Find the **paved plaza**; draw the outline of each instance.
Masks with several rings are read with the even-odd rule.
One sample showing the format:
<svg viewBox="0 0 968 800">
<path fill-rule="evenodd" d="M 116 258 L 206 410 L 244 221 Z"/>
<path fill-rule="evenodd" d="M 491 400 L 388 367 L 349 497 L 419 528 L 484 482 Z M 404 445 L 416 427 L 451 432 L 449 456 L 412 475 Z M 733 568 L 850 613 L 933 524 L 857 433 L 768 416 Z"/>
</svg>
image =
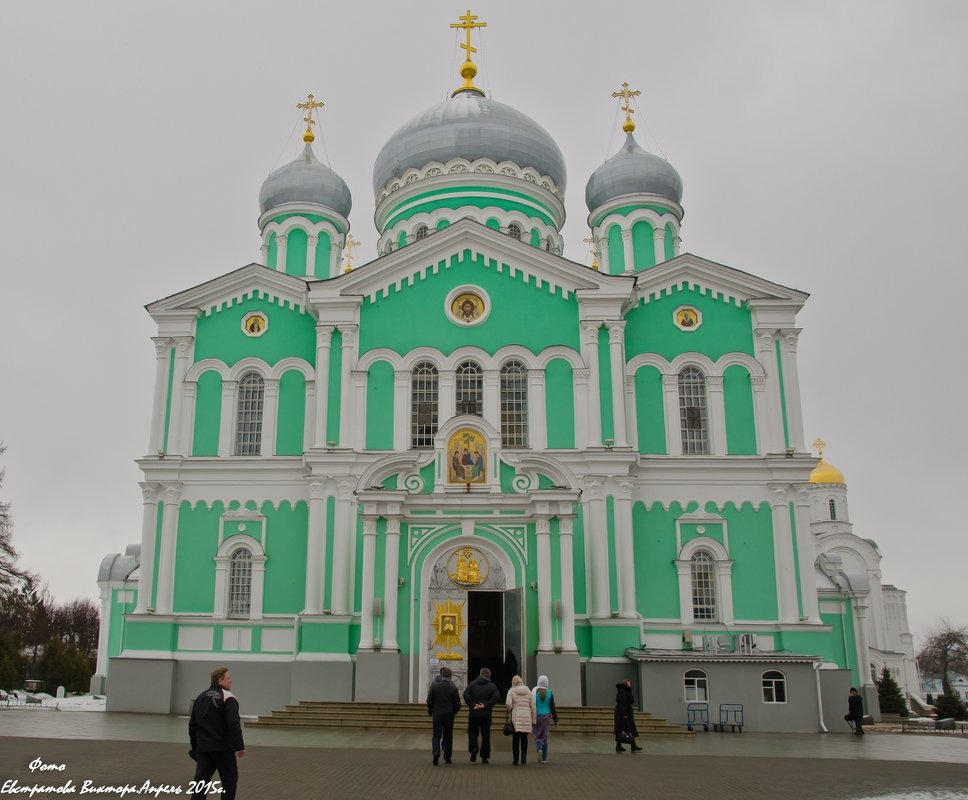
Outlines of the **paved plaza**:
<svg viewBox="0 0 968 800">
<path fill-rule="evenodd" d="M 552 733 L 550 763 L 512 767 L 508 741 L 495 729 L 495 752 L 490 764 L 469 763 L 459 718 L 453 765 L 431 765 L 428 733 L 357 731 L 348 732 L 251 729 L 246 731 L 247 756 L 240 762 L 240 799 L 277 797 L 340 798 L 488 798 L 518 796 L 564 800 L 575 798 L 823 798 L 935 800 L 968 799 L 968 737 L 871 733 L 861 739 L 846 735 L 696 733 L 692 736 L 641 738 L 644 752 L 616 754 L 610 738 Z M 188 757 L 186 718 L 137 714 L 0 709 L 0 791 L 0 796 L 31 796 L 10 791 L 35 786 L 63 787 L 70 780 L 79 797 L 87 780 L 87 789 L 101 788 L 98 797 L 121 797 L 107 788 L 131 785 L 143 791 L 125 797 L 170 797 L 184 795 L 194 766 Z M 37 758 L 45 764 L 64 765 L 64 771 L 29 770 Z M 35 798 L 64 796 L 41 790 Z"/>
</svg>

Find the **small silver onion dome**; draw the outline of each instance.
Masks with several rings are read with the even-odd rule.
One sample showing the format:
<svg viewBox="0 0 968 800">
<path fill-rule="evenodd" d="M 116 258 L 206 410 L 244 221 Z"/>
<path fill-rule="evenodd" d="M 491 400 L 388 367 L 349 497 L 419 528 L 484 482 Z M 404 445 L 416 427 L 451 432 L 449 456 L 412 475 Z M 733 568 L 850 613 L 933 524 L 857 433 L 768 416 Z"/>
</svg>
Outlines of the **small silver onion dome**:
<svg viewBox="0 0 968 800">
<path fill-rule="evenodd" d="M 352 205 L 350 191 L 343 179 L 315 157 L 311 145 L 307 143 L 301 155 L 295 160 L 272 172 L 263 183 L 259 196 L 260 212 L 288 203 L 310 203 L 330 208 L 346 219 L 349 215 Z"/>
<path fill-rule="evenodd" d="M 565 191 L 566 171 L 563 155 L 551 136 L 531 118 L 509 106 L 485 97 L 476 90 L 460 91 L 448 100 L 425 111 L 394 133 L 383 147 L 375 162 L 373 178 L 374 191 L 379 202 L 380 192 L 389 180 L 412 168 L 419 169 L 432 162 L 446 163 L 456 157 L 472 161 L 486 157 L 496 162 L 510 161 L 523 168 L 530 167 L 552 179 L 560 191 Z"/>
<path fill-rule="evenodd" d="M 666 160 L 645 150 L 639 146 L 630 131 L 623 147 L 593 172 L 586 186 L 585 198 L 588 209 L 592 212 L 609 201 L 625 195 L 640 194 L 653 194 L 679 203 L 682 195 L 682 180 L 675 168 Z"/>
</svg>

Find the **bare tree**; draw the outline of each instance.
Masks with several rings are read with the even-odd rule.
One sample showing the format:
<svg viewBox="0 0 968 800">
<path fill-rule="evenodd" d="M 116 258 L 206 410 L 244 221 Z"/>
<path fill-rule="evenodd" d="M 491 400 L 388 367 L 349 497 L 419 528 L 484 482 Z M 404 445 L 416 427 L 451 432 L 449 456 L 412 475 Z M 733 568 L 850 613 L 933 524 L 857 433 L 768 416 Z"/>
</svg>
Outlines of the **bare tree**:
<svg viewBox="0 0 968 800">
<path fill-rule="evenodd" d="M 0 500 L 0 593 L 8 591 L 30 576 L 29 572 L 15 566 L 19 556 L 12 543 L 13 527 L 13 522 L 10 512 L 10 503 Z M 0 488 L 2 486 L 5 475 L 5 470 L 0 470 Z M 6 447 L 0 443 L 0 456 L 5 451 Z"/>
<path fill-rule="evenodd" d="M 96 658 L 99 633 L 99 609 L 91 599 L 75 599 L 67 603 L 56 607 L 53 614 L 53 624 L 55 635 L 63 641 L 65 645 L 76 648 L 88 658 Z"/>
<path fill-rule="evenodd" d="M 947 675 L 951 671 L 968 672 L 968 626 L 955 626 L 950 620 L 942 618 L 927 637 L 918 655 L 918 661 L 922 672 L 940 675 L 944 692 L 951 693 Z"/>
</svg>

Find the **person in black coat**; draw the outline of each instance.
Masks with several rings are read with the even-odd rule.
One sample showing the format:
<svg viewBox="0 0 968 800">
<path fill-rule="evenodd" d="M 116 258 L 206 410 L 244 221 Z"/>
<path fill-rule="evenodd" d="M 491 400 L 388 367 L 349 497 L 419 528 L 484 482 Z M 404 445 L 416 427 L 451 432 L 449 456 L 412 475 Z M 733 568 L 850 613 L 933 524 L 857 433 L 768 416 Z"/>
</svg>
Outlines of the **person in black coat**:
<svg viewBox="0 0 968 800">
<path fill-rule="evenodd" d="M 432 745 L 433 764 L 437 767 L 442 749 L 446 765 L 452 763 L 453 730 L 455 718 L 461 707 L 460 695 L 458 690 L 451 680 L 452 672 L 448 667 L 441 667 L 439 680 L 435 679 L 429 688 L 426 702 L 429 714 L 433 722 Z"/>
<path fill-rule="evenodd" d="M 189 724 L 190 756 L 197 761 L 194 777 L 196 789 L 201 784 L 201 790 L 193 793 L 192 800 L 204 798 L 207 794 L 204 784 L 210 781 L 217 769 L 219 774 L 223 800 L 234 800 L 237 791 L 238 777 L 237 759 L 245 756 L 238 701 L 231 692 L 232 678 L 228 668 L 222 667 L 212 670 L 210 687 L 195 699 Z"/>
<path fill-rule="evenodd" d="M 614 715 L 614 734 L 616 743 L 615 752 L 626 752 L 622 745 L 624 732 L 630 737 L 631 750 L 635 752 L 644 749 L 636 744 L 635 738 L 639 735 L 634 720 L 634 696 L 631 689 L 631 681 L 628 679 L 616 684 L 617 694 Z"/>
<path fill-rule="evenodd" d="M 863 724 L 864 709 L 863 706 L 863 699 L 856 688 L 852 687 L 849 692 L 848 703 L 849 710 L 846 718 L 853 723 L 853 733 L 859 736 L 864 735 Z"/>
<path fill-rule="evenodd" d="M 490 736 L 492 720 L 492 708 L 500 699 L 499 689 L 490 679 L 491 673 L 488 668 L 482 668 L 478 677 L 467 685 L 463 695 L 469 713 L 468 730 L 468 747 L 471 762 L 475 762 L 479 751 L 482 763 L 488 764 L 491 754 Z M 478 739 L 480 735 L 480 748 L 478 748 Z"/>
</svg>

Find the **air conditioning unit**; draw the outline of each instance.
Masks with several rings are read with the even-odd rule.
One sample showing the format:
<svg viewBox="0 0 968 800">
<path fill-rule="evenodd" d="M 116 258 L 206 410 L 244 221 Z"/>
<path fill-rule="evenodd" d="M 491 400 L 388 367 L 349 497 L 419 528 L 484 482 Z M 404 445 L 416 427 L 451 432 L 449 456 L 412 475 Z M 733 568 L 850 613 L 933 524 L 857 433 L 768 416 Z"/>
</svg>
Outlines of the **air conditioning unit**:
<svg viewBox="0 0 968 800">
<path fill-rule="evenodd" d="M 703 635 L 703 645 L 702 649 L 707 652 L 714 653 L 720 652 L 719 637 L 715 635 Z"/>
<path fill-rule="evenodd" d="M 755 636 L 752 634 L 742 634 L 738 636 L 738 644 L 737 649 L 739 653 L 749 655 L 753 653 L 755 646 Z"/>
</svg>

